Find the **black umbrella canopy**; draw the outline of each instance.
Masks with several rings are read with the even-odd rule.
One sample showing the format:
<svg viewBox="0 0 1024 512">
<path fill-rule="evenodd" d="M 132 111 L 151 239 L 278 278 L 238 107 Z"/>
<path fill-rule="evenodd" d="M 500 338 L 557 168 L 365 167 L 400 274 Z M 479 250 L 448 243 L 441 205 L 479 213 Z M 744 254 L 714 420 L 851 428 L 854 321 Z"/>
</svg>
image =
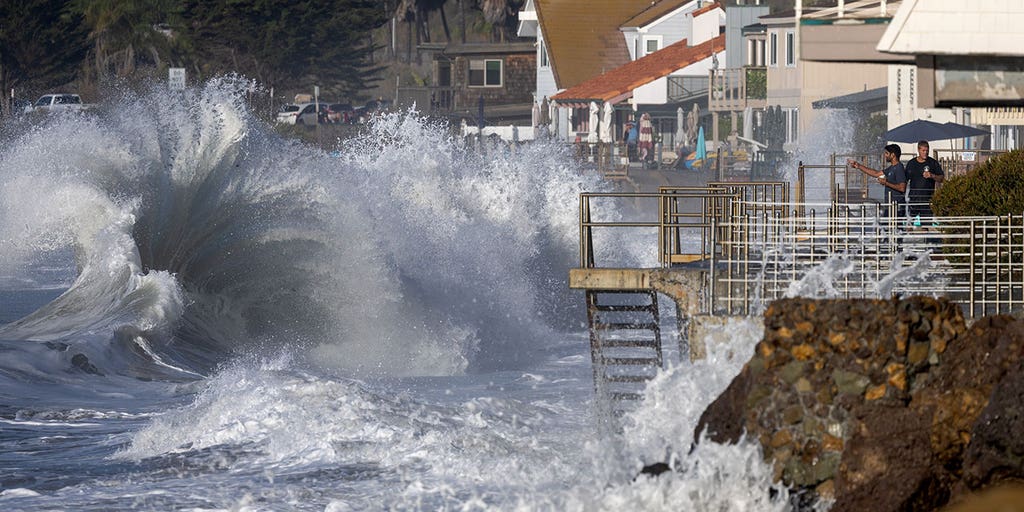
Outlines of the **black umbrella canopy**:
<svg viewBox="0 0 1024 512">
<path fill-rule="evenodd" d="M 886 140 L 896 142 L 913 143 L 923 140 L 929 141 L 938 140 L 945 140 L 990 134 L 988 131 L 965 125 L 950 122 L 943 124 L 925 120 L 915 120 L 887 131 L 882 137 Z"/>
</svg>

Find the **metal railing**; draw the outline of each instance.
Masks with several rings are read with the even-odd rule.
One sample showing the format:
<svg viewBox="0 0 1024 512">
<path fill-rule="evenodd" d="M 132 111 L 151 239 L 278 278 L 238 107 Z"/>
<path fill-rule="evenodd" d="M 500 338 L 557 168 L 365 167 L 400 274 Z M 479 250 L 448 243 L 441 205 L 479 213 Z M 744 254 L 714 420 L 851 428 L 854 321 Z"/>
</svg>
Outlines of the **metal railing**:
<svg viewBox="0 0 1024 512">
<path fill-rule="evenodd" d="M 708 90 L 709 79 L 706 77 L 676 76 L 667 76 L 667 95 L 669 103 L 683 101 L 698 95 L 705 94 Z"/>
<path fill-rule="evenodd" d="M 421 87 L 399 87 L 396 92 L 396 104 L 406 106 L 416 105 L 419 110 L 424 113 L 441 114 L 450 113 L 460 108 L 456 103 L 456 88 L 449 86 L 425 86 Z"/>
<path fill-rule="evenodd" d="M 816 296 L 834 298 L 885 298 L 901 295 L 945 296 L 960 303 L 967 316 L 1007 313 L 1024 309 L 1024 221 L 1021 216 L 989 217 L 943 217 L 915 219 L 886 215 L 889 205 L 858 204 L 854 205 L 832 204 L 826 215 L 741 217 L 724 221 L 715 232 L 726 231 L 733 233 L 730 243 L 712 262 L 707 309 L 710 314 L 747 315 L 758 312 L 770 301 L 787 296 Z M 768 236 L 742 236 L 755 230 Z"/>
<path fill-rule="evenodd" d="M 621 228 L 657 230 L 657 262 L 664 267 L 700 261 L 707 274 L 701 310 L 712 315 L 756 315 L 770 301 L 790 295 L 837 298 L 886 298 L 903 294 L 945 296 L 960 303 L 968 317 L 1014 312 L 1024 309 L 1024 215 L 993 217 L 908 217 L 898 206 L 871 202 L 808 204 L 788 201 L 789 191 L 786 182 L 738 183 L 710 183 L 705 187 L 664 187 L 656 193 L 585 193 L 580 195 L 580 266 L 587 269 L 616 263 L 595 261 L 594 230 Z M 617 213 L 622 202 L 634 203 L 641 201 L 656 201 L 657 218 L 647 214 L 629 221 Z M 595 211 L 596 201 L 606 200 L 620 204 L 599 217 Z"/>
<path fill-rule="evenodd" d="M 933 151 L 933 157 L 940 162 L 944 172 L 947 177 L 965 174 L 989 159 L 1007 152 L 1003 150 L 967 150 L 937 149 Z"/>
<path fill-rule="evenodd" d="M 710 259 L 715 248 L 712 242 L 716 238 L 712 231 L 717 221 L 737 215 L 760 215 L 766 212 L 776 215 L 781 214 L 789 198 L 789 184 L 785 182 L 710 182 L 704 187 L 661 187 L 657 193 L 584 193 L 580 195 L 580 268 L 593 268 L 597 266 L 594 248 L 594 228 L 648 228 L 657 230 L 658 263 L 664 266 Z M 638 211 L 657 211 L 657 218 L 642 214 L 635 221 L 614 217 L 601 218 L 595 211 L 598 199 L 611 200 L 615 205 L 608 208 L 608 212 L 616 212 L 627 202 L 657 202 L 645 208 L 639 207 Z M 729 238 L 719 235 L 717 239 L 727 242 Z"/>
<path fill-rule="evenodd" d="M 832 19 L 853 18 L 857 19 L 874 18 L 891 18 L 894 14 L 900 3 L 899 1 L 873 0 L 834 0 L 816 2 L 814 6 L 802 6 L 802 19 Z"/>
<path fill-rule="evenodd" d="M 767 104 L 767 67 L 746 66 L 741 68 L 735 68 L 715 69 L 710 71 L 709 110 L 714 112 L 721 111 L 741 111 L 748 107 L 753 108 L 764 108 Z"/>
</svg>

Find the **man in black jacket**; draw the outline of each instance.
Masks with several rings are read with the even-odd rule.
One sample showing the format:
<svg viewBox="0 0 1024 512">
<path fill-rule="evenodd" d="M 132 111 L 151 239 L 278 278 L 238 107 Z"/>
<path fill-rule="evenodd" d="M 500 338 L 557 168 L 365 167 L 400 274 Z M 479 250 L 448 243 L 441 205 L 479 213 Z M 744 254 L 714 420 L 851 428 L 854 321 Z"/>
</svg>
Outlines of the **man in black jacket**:
<svg viewBox="0 0 1024 512">
<path fill-rule="evenodd" d="M 934 192 L 936 183 L 941 183 L 944 179 L 944 172 L 938 161 L 928 155 L 929 149 L 929 142 L 923 140 L 918 142 L 917 149 L 917 157 L 909 161 L 905 166 L 908 182 L 909 193 L 908 202 L 910 216 L 933 217 L 930 202 Z"/>
</svg>

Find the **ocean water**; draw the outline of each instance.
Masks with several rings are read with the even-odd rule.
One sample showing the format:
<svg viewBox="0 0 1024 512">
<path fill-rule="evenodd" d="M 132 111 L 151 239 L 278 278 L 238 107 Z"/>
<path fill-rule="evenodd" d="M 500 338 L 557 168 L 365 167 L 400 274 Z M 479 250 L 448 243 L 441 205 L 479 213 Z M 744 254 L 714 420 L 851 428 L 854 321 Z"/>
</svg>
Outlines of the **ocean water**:
<svg viewBox="0 0 1024 512">
<path fill-rule="evenodd" d="M 36 126 L 5 130 L 0 154 L 0 510 L 233 510 L 237 511 L 472 510 L 787 510 L 787 489 L 776 486 L 755 442 L 694 444 L 693 430 L 701 412 L 739 371 L 761 334 L 759 318 L 729 323 L 729 343 L 712 345 L 707 360 L 674 364 L 651 382 L 644 402 L 613 432 L 596 412 L 582 294 L 567 288 L 567 273 L 578 261 L 578 193 L 608 188 L 598 177 L 578 169 L 561 146 L 537 143 L 512 150 L 471 151 L 441 127 L 410 112 L 383 115 L 363 136 L 327 153 L 281 138 L 249 113 L 243 101 L 246 82 L 228 77 L 172 96 L 161 90 L 127 96 L 97 113 L 54 117 Z M 653 265 L 651 240 L 612 235 L 598 245 L 599 257 L 626 265 Z M 677 470 L 658 477 L 637 476 L 641 467 L 665 461 Z"/>
</svg>

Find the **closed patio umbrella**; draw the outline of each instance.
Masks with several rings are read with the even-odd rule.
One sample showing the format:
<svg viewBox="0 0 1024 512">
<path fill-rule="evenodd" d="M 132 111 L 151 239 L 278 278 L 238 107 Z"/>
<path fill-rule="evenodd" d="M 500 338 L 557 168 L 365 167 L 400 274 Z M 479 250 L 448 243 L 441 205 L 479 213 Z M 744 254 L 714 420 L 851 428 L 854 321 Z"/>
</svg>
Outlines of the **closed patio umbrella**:
<svg viewBox="0 0 1024 512">
<path fill-rule="evenodd" d="M 610 102 L 605 102 L 603 107 L 600 127 L 599 132 L 600 138 L 600 142 L 607 143 L 612 142 L 612 127 L 613 107 Z"/>
<path fill-rule="evenodd" d="M 590 104 L 589 113 L 589 119 L 587 141 L 589 143 L 594 143 L 598 142 L 598 126 L 599 122 L 600 108 L 598 104 L 592 101 Z"/>
<path fill-rule="evenodd" d="M 682 107 L 677 107 L 677 122 L 676 131 L 674 137 L 674 146 L 677 148 L 684 145 L 686 136 L 685 131 L 686 131 L 685 120 L 686 115 Z"/>
<path fill-rule="evenodd" d="M 547 97 L 544 97 L 540 107 L 540 125 L 549 125 L 551 122 L 551 106 L 548 101 Z"/>
<path fill-rule="evenodd" d="M 649 113 L 645 112 L 640 116 L 639 127 L 638 149 L 641 154 L 643 160 L 650 160 L 653 155 L 653 125 Z"/>
<path fill-rule="evenodd" d="M 478 129 L 480 134 L 482 135 L 482 131 L 485 125 L 484 106 L 484 98 L 480 94 L 478 103 L 477 122 Z"/>
<path fill-rule="evenodd" d="M 706 145 L 705 136 L 703 126 L 700 126 L 698 132 L 695 153 L 695 158 L 702 161 L 707 158 Z"/>
<path fill-rule="evenodd" d="M 551 133 L 553 137 L 557 138 L 559 134 L 559 108 L 557 102 L 550 102 L 550 107 Z"/>
</svg>

